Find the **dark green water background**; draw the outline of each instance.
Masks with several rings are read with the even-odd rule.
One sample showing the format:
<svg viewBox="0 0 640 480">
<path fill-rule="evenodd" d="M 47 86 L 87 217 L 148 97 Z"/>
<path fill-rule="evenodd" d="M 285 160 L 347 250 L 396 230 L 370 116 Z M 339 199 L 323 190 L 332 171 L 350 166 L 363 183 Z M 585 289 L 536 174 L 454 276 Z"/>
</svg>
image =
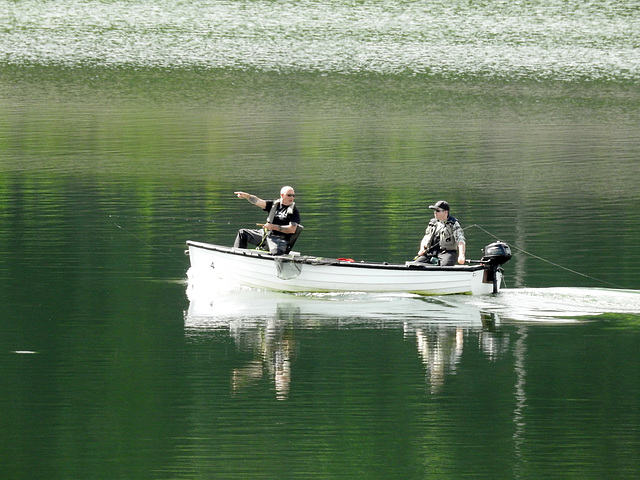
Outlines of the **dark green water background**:
<svg viewBox="0 0 640 480">
<path fill-rule="evenodd" d="M 15 479 L 376 478 L 439 479 L 636 479 L 640 474 L 640 354 L 639 204 L 640 94 L 638 88 L 638 13 L 625 2 L 546 2 L 462 4 L 391 2 L 352 5 L 274 2 L 181 3 L 2 2 L 0 96 L 0 477 Z M 295 186 L 305 231 L 296 248 L 307 254 L 402 263 L 413 256 L 430 215 L 427 204 L 446 198 L 466 230 L 469 258 L 479 258 L 483 246 L 498 237 L 513 245 L 515 257 L 506 266 L 506 288 L 499 296 L 430 298 L 376 295 L 277 295 L 220 285 L 197 296 L 187 286 L 188 257 L 183 254 L 187 238 L 230 245 L 237 229 L 264 220 L 264 213 L 232 194 L 237 188 L 271 199 L 285 183 Z"/>
</svg>

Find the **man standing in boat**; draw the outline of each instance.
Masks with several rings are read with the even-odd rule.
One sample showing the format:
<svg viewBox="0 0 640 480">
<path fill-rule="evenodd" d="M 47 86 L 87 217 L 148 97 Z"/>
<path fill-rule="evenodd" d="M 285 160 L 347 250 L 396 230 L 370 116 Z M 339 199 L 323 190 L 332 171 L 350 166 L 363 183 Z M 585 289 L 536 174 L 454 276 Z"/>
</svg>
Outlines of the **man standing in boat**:
<svg viewBox="0 0 640 480">
<path fill-rule="evenodd" d="M 300 223 L 300 215 L 294 201 L 295 197 L 295 190 L 289 186 L 283 186 L 280 192 L 280 198 L 275 200 L 264 200 L 246 192 L 238 191 L 234 192 L 238 198 L 244 199 L 268 212 L 267 222 L 259 229 L 240 229 L 234 243 L 234 247 L 245 248 L 250 244 L 266 249 L 273 255 L 280 255 L 288 253 L 297 234 L 302 227 Z"/>
<path fill-rule="evenodd" d="M 415 260 L 417 262 L 438 263 L 439 265 L 446 266 L 465 263 L 466 242 L 463 230 L 457 219 L 449 214 L 450 208 L 448 202 L 442 200 L 428 207 L 434 211 L 434 217 L 430 220 L 424 236 L 420 243 L 420 248 L 417 256 Z"/>
</svg>

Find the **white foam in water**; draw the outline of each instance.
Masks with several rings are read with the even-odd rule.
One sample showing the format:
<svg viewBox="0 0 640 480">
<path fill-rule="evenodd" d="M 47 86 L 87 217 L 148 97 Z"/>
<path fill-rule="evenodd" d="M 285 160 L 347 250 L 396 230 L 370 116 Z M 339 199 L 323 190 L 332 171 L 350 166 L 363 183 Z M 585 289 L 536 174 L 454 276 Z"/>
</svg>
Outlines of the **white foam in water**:
<svg viewBox="0 0 640 480">
<path fill-rule="evenodd" d="M 539 288 L 505 289 L 495 296 L 474 297 L 467 300 L 480 309 L 498 314 L 504 319 L 509 319 L 525 321 L 573 321 L 584 320 L 584 317 L 596 316 L 609 313 L 632 314 L 640 314 L 640 291 L 630 290 L 599 288 L 581 288 L 568 287 L 564 288 Z"/>
</svg>

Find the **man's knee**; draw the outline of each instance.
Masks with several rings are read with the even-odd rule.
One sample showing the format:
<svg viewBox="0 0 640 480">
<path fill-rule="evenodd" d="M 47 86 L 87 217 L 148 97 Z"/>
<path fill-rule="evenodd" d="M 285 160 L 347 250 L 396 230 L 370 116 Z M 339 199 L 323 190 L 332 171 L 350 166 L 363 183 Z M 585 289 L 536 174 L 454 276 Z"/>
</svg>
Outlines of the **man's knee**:
<svg viewBox="0 0 640 480">
<path fill-rule="evenodd" d="M 236 236 L 233 246 L 236 248 L 246 248 L 247 244 L 245 235 L 244 234 L 244 229 L 240 229 L 242 230 L 239 230 Z"/>
<path fill-rule="evenodd" d="M 248 244 L 258 245 L 262 243 L 262 236 L 260 231 L 249 229 L 240 229 L 237 235 L 234 243 L 234 247 L 243 248 L 247 248 Z"/>
</svg>

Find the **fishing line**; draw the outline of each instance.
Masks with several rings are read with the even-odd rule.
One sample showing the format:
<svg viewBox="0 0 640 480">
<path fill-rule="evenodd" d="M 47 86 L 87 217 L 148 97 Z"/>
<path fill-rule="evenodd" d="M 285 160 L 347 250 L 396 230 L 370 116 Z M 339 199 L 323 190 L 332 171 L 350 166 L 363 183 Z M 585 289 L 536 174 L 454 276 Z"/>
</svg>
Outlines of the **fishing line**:
<svg viewBox="0 0 640 480">
<path fill-rule="evenodd" d="M 122 219 L 134 219 L 157 220 L 184 221 L 186 222 L 209 223 L 215 224 L 234 225 L 246 225 L 246 222 L 231 222 L 229 221 L 225 222 L 199 218 L 193 217 L 179 217 L 159 216 L 135 215 L 131 216 L 123 215 L 109 215 L 109 218 Z"/>
<path fill-rule="evenodd" d="M 181 217 L 159 216 L 137 215 L 118 215 L 110 214 L 108 218 L 115 219 L 134 219 L 157 220 L 183 221 L 188 222 L 209 223 L 223 225 L 237 225 L 246 226 L 247 222 L 224 222 L 193 217 Z M 185 265 L 189 265 L 189 263 L 181 259 L 169 254 L 154 246 L 125 228 L 120 223 L 113 222 L 114 225 L 128 235 L 134 238 L 146 246 L 169 258 L 171 258 Z"/>
<path fill-rule="evenodd" d="M 189 263 L 179 258 L 169 254 L 162 250 L 154 246 L 140 237 L 134 234 L 123 227 L 117 223 L 113 222 L 114 225 L 128 235 L 134 238 L 149 248 L 167 257 L 177 261 L 184 265 L 189 265 Z"/>
<path fill-rule="evenodd" d="M 237 225 L 246 226 L 247 222 L 233 222 L 229 221 L 225 222 L 218 221 L 193 217 L 181 217 L 159 216 L 137 215 L 116 215 L 110 214 L 108 218 L 115 219 L 134 219 L 157 220 L 184 221 L 188 222 L 209 223 L 223 225 Z M 154 250 L 169 258 L 171 258 L 185 265 L 189 265 L 190 263 L 167 253 L 146 241 L 125 228 L 120 223 L 113 222 L 114 225 L 128 235 L 134 238 L 149 248 Z"/>
<path fill-rule="evenodd" d="M 510 247 L 515 249 L 529 256 L 544 262 L 553 266 L 564 270 L 569 272 L 610 286 L 615 288 L 624 289 L 625 287 L 605 281 L 583 273 L 553 262 L 525 250 L 521 248 L 514 244 L 509 243 Z M 501 240 L 500 238 L 483 228 L 476 224 L 474 224 L 466 227 L 462 230 L 466 230 L 468 228 L 475 227 L 481 230 L 485 233 L 497 240 Z"/>
</svg>

